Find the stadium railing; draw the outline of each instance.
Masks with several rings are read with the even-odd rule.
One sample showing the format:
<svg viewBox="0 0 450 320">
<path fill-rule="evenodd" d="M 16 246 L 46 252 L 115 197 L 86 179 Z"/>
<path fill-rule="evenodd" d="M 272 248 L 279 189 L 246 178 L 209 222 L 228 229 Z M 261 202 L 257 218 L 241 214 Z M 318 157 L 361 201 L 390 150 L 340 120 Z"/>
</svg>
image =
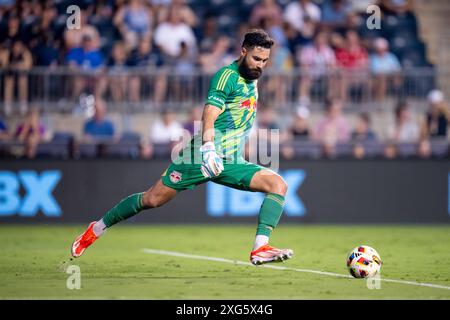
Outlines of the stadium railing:
<svg viewBox="0 0 450 320">
<path fill-rule="evenodd" d="M 36 105 L 49 112 L 73 112 L 83 107 L 83 98 L 88 94 L 95 94 L 103 96 L 107 102 L 110 110 L 128 113 L 136 111 L 156 111 L 164 109 L 184 110 L 197 105 L 203 105 L 212 75 L 196 69 L 187 73 L 171 68 L 112 68 L 93 71 L 60 67 L 51 68 L 35 67 L 28 71 L 17 72 L 10 70 L 0 69 L 0 110 L 4 110 L 10 104 L 9 109 L 14 110 L 18 104 Z M 370 110 L 383 109 L 388 101 L 402 98 L 406 98 L 421 102 L 425 101 L 428 92 L 436 87 L 435 80 L 439 72 L 440 79 L 450 79 L 450 73 L 430 67 L 406 68 L 397 74 L 397 86 L 388 78 L 386 90 L 381 96 L 375 94 L 373 88 L 379 81 L 379 77 L 367 72 L 348 72 L 338 69 L 326 70 L 322 73 L 312 73 L 307 70 L 294 69 L 290 71 L 282 71 L 271 69 L 266 70 L 259 82 L 259 101 L 281 110 L 293 110 L 300 102 L 300 86 L 305 85 L 306 79 L 311 79 L 309 105 L 312 109 L 321 107 L 327 96 L 339 96 L 345 100 L 345 109 L 360 111 L 365 108 Z M 12 93 L 14 97 L 13 101 L 6 101 L 5 96 L 7 78 L 17 80 L 17 75 L 27 78 L 28 93 L 21 93 L 16 84 Z M 446 85 L 450 86 L 450 81 L 442 81 Z M 448 93 L 450 88 L 440 88 Z"/>
</svg>

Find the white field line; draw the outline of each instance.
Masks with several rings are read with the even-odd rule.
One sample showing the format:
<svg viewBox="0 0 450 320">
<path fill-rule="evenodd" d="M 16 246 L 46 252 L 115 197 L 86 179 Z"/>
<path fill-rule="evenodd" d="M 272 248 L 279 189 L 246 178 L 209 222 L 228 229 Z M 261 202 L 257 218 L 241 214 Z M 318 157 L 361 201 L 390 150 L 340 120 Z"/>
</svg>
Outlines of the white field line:
<svg viewBox="0 0 450 320">
<path fill-rule="evenodd" d="M 144 252 L 150 254 L 155 254 L 171 256 L 193 259 L 212 261 L 219 262 L 227 263 L 237 265 L 242 265 L 256 267 L 249 262 L 246 262 L 235 260 L 213 257 L 203 256 L 170 251 L 161 250 L 153 249 L 143 249 Z M 322 275 L 344 278 L 354 278 L 349 275 L 346 275 L 329 272 L 317 271 L 319 270 L 302 269 L 280 266 L 265 264 L 258 267 L 280 270 L 284 270 L 307 273 L 312 273 Z M 380 281 L 409 285 L 426 287 L 450 290 L 450 287 L 441 285 L 427 283 L 423 283 L 411 281 L 407 281 L 391 279 L 381 278 Z"/>
</svg>

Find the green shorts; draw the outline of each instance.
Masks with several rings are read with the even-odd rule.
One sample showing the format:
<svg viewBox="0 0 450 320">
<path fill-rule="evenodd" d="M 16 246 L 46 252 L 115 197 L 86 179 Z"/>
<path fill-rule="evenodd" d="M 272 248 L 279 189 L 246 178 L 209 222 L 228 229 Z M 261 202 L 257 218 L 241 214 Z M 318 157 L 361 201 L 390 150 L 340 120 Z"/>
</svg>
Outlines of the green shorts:
<svg viewBox="0 0 450 320">
<path fill-rule="evenodd" d="M 259 165 L 244 161 L 240 163 L 224 163 L 224 169 L 219 176 L 212 178 L 205 178 L 200 170 L 201 164 L 179 164 L 171 163 L 170 165 L 162 175 L 162 180 L 163 184 L 178 191 L 189 189 L 192 189 L 198 185 L 210 181 L 237 189 L 250 191 L 250 182 L 255 173 L 265 168 Z"/>
</svg>

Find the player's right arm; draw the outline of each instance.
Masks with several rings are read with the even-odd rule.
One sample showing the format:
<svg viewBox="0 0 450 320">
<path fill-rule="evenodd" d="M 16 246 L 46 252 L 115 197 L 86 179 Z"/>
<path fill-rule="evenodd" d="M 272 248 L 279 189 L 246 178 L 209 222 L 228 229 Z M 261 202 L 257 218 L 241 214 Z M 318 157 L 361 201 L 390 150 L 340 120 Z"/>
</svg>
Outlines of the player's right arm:
<svg viewBox="0 0 450 320">
<path fill-rule="evenodd" d="M 233 84 L 232 77 L 234 72 L 230 69 L 224 68 L 215 74 L 212 79 L 210 85 L 207 98 L 203 112 L 202 121 L 202 142 L 203 144 L 200 150 L 202 154 L 202 164 L 201 169 L 204 176 L 210 178 L 214 176 L 218 176 L 223 170 L 223 164 L 222 159 L 216 152 L 214 141 L 214 124 L 218 117 L 225 109 L 225 103 L 228 96 L 233 91 Z"/>
<path fill-rule="evenodd" d="M 202 161 L 201 170 L 203 175 L 207 178 L 211 178 L 220 174 L 224 170 L 223 163 L 221 157 L 217 153 L 215 148 L 214 139 L 214 123 L 221 112 L 220 108 L 206 104 L 203 111 L 202 122 L 202 145 L 200 151 L 202 154 Z"/>
</svg>

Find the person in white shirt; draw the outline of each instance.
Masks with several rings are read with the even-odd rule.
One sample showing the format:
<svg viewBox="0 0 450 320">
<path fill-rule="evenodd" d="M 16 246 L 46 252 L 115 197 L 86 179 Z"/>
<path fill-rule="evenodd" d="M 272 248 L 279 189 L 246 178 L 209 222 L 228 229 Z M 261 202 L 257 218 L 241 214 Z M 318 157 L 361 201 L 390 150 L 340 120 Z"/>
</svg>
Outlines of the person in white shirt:
<svg viewBox="0 0 450 320">
<path fill-rule="evenodd" d="M 186 44 L 191 54 L 194 54 L 196 50 L 196 38 L 191 28 L 186 24 L 182 22 L 179 12 L 173 7 L 170 10 L 167 22 L 164 22 L 157 26 L 154 35 L 154 41 L 161 51 L 163 55 L 166 64 L 169 63 L 174 62 L 181 52 L 181 47 L 182 43 Z"/>
<path fill-rule="evenodd" d="M 284 20 L 292 26 L 297 32 L 301 32 L 304 22 L 305 18 L 308 17 L 314 22 L 319 23 L 321 18 L 321 12 L 320 8 L 309 0 L 299 0 L 290 3 L 286 7 L 284 11 L 283 16 Z"/>
<path fill-rule="evenodd" d="M 172 144 L 177 142 L 181 140 L 183 133 L 183 128 L 181 124 L 176 120 L 176 114 L 172 111 L 168 110 L 164 110 L 161 114 L 161 118 L 156 121 L 153 125 L 150 130 L 150 135 L 151 141 L 155 144 Z"/>
<path fill-rule="evenodd" d="M 391 141 L 399 143 L 413 143 L 418 142 L 420 135 L 420 130 L 418 124 L 412 120 L 409 111 L 407 103 L 403 101 L 398 104 L 395 110 L 395 123 L 389 128 L 388 132 L 388 136 Z"/>
</svg>

